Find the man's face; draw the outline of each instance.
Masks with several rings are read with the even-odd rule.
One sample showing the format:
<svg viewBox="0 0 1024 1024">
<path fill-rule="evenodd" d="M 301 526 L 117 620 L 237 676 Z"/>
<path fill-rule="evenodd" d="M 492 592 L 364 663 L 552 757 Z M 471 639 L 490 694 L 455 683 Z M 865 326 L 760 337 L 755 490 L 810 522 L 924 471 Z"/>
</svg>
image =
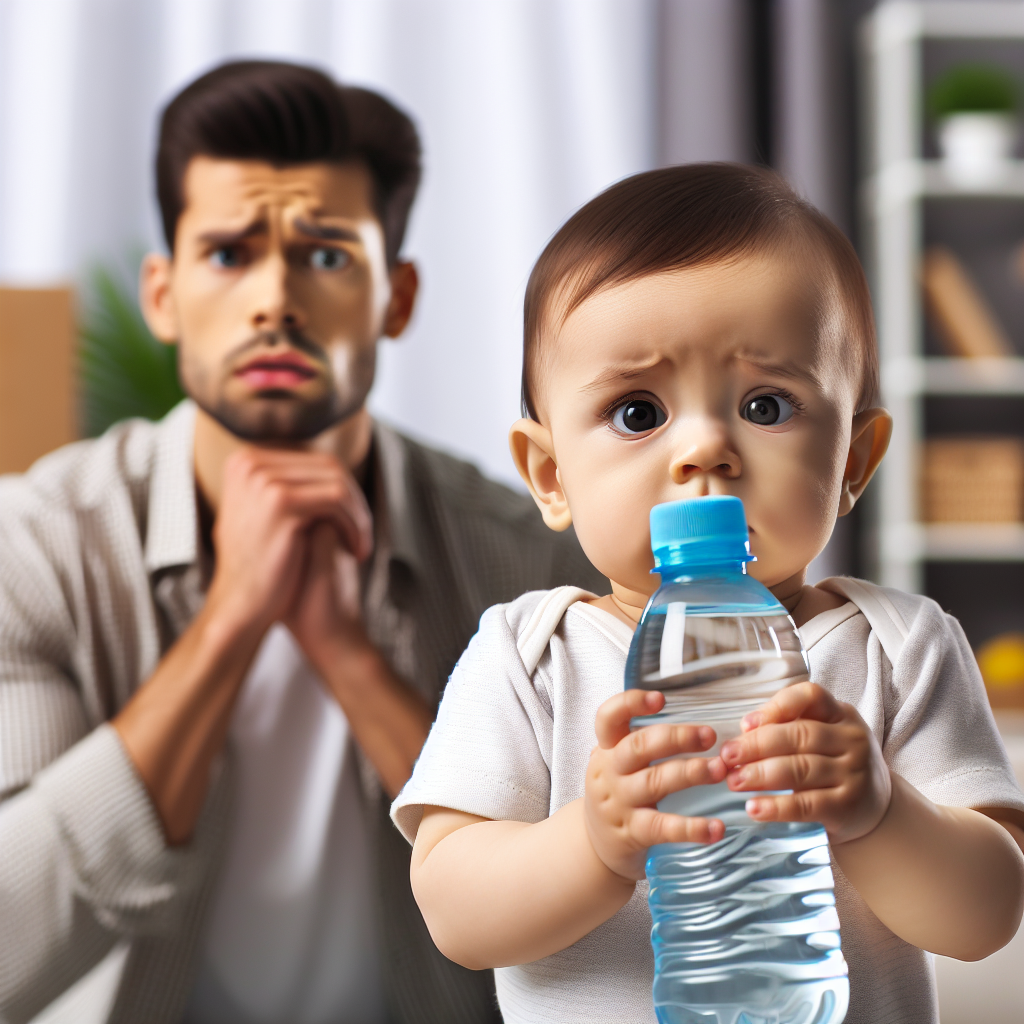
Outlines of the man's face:
<svg viewBox="0 0 1024 1024">
<path fill-rule="evenodd" d="M 309 439 L 362 408 L 374 378 L 376 344 L 383 332 L 398 334 L 408 316 L 394 330 L 392 277 L 386 265 L 383 233 L 372 203 L 372 182 L 364 165 L 320 163 L 278 167 L 262 162 L 196 157 L 189 163 L 184 181 L 185 205 L 177 226 L 173 259 L 164 266 L 163 291 L 156 287 L 146 304 L 148 321 L 162 340 L 179 342 L 182 385 L 199 406 L 236 436 L 249 440 L 289 443 Z M 143 292 L 153 274 L 144 269 Z"/>
<path fill-rule="evenodd" d="M 597 568 L 621 586 L 636 593 L 651 593 L 657 585 L 650 548 L 648 517 L 653 504 L 706 495 L 736 495 L 744 501 L 755 561 L 750 574 L 772 587 L 801 571 L 824 546 L 834 526 L 851 435 L 855 382 L 824 336 L 818 276 L 804 259 L 780 257 L 698 267 L 644 278 L 595 294 L 570 315 L 555 336 L 544 342 L 538 392 L 540 420 L 549 428 L 560 480 L 581 545 Z"/>
</svg>

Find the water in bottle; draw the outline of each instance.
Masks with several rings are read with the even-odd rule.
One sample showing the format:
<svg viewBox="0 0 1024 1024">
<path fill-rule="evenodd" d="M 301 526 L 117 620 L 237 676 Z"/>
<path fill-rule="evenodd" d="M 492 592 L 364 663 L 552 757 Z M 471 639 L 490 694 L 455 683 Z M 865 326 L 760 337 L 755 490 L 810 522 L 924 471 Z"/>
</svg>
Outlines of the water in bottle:
<svg viewBox="0 0 1024 1024">
<path fill-rule="evenodd" d="M 752 793 L 733 793 L 723 784 L 693 787 L 668 796 L 658 804 L 660 811 L 722 819 L 726 827 L 725 839 L 713 844 L 667 844 L 651 847 L 647 861 L 655 968 L 654 1003 L 660 1024 L 840 1024 L 848 1006 L 847 966 L 842 955 L 826 834 L 819 823 L 755 823 L 743 809 Z M 659 714 L 633 718 L 633 729 L 665 721 L 711 725 L 718 735 L 714 748 L 697 756 L 711 757 L 727 739 L 740 735 L 740 720 L 786 686 L 807 679 L 808 662 L 792 618 L 768 590 L 744 571 L 751 558 L 743 503 L 733 497 L 706 497 L 657 505 L 651 512 L 652 547 L 662 584 L 648 604 L 633 639 L 626 666 L 625 687 L 662 691 L 667 701 Z"/>
</svg>

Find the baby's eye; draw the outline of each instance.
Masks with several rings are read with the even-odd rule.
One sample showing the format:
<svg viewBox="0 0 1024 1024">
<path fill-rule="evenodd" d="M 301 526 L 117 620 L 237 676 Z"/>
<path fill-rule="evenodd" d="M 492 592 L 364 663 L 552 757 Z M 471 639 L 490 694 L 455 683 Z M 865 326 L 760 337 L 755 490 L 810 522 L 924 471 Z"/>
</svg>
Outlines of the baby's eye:
<svg viewBox="0 0 1024 1024">
<path fill-rule="evenodd" d="M 742 410 L 741 415 L 749 421 L 758 425 L 777 425 L 785 422 L 790 419 L 794 411 L 793 406 L 783 396 L 772 394 L 765 394 L 754 398 L 746 403 Z"/>
<path fill-rule="evenodd" d="M 617 409 L 612 418 L 613 426 L 623 433 L 628 434 L 637 434 L 650 431 L 662 425 L 667 420 L 666 413 L 651 401 L 640 399 L 634 399 L 628 401 Z"/>
<path fill-rule="evenodd" d="M 350 262 L 350 256 L 344 250 L 327 247 L 322 247 L 314 250 L 311 255 L 310 264 L 314 269 L 330 271 L 341 269 Z"/>
</svg>

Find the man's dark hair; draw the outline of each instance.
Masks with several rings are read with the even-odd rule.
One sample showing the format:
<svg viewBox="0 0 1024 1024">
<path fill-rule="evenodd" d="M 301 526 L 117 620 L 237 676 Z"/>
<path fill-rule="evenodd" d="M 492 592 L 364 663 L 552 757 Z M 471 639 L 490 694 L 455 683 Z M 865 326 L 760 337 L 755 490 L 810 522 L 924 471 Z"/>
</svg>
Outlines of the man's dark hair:
<svg viewBox="0 0 1024 1024">
<path fill-rule="evenodd" d="M 546 335 L 589 298 L 602 289 L 651 275 L 757 255 L 772 254 L 795 244 L 810 245 L 824 270 L 830 273 L 842 320 L 841 354 L 855 366 L 860 378 L 856 412 L 876 403 L 879 389 L 878 356 L 869 287 L 854 248 L 844 234 L 812 205 L 800 198 L 778 174 L 766 168 L 724 163 L 699 163 L 664 168 L 635 175 L 615 184 L 582 207 L 554 235 L 536 263 L 526 286 L 522 390 L 523 415 L 537 420 L 533 388 Z"/>
<path fill-rule="evenodd" d="M 355 160 L 366 165 L 373 183 L 375 209 L 383 229 L 387 262 L 391 266 L 398 257 L 421 175 L 421 146 L 413 121 L 382 96 L 365 89 L 339 86 L 328 75 L 309 67 L 275 61 L 240 61 L 223 64 L 190 84 L 169 103 L 161 118 L 156 164 L 157 193 L 167 245 L 173 251 L 177 222 L 184 208 L 184 176 L 190 160 L 199 155 L 225 159 L 265 161 L 277 166 L 319 162 L 338 163 Z"/>
</svg>

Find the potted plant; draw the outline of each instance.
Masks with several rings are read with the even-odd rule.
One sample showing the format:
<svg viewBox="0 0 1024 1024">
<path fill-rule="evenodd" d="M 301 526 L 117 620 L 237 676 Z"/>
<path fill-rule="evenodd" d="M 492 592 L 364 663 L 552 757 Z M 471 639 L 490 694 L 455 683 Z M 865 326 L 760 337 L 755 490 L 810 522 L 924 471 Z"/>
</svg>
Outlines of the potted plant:
<svg viewBox="0 0 1024 1024">
<path fill-rule="evenodd" d="M 95 437 L 116 421 L 135 416 L 158 420 L 184 397 L 177 375 L 176 347 L 161 344 L 150 333 L 124 275 L 118 271 L 96 266 L 90 275 L 85 304 L 85 313 L 80 328 L 79 368 L 82 393 L 83 433 Z"/>
<path fill-rule="evenodd" d="M 964 188 L 981 187 L 999 180 L 1006 172 L 1017 141 L 1018 84 L 1010 74 L 998 66 L 966 62 L 952 67 L 934 83 L 929 94 L 929 106 L 937 124 L 939 144 L 949 178 Z"/>
</svg>

